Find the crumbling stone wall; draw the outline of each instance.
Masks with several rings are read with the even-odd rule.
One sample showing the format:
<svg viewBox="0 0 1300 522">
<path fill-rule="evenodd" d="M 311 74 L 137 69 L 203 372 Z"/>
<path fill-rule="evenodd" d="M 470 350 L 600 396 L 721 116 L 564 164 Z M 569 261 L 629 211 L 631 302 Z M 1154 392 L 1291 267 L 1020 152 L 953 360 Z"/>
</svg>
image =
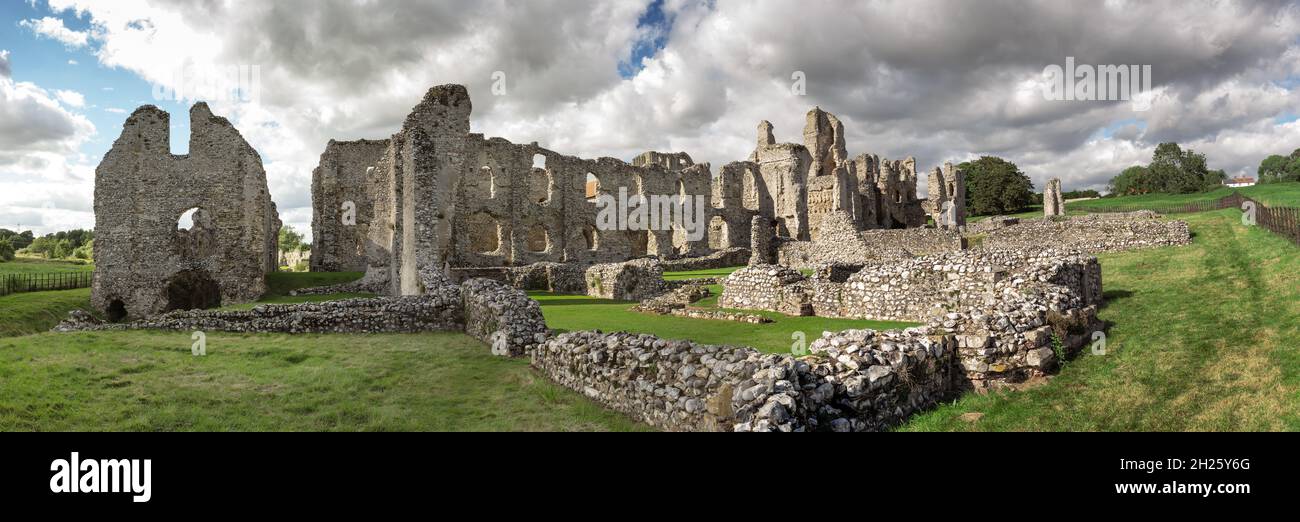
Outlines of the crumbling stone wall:
<svg viewBox="0 0 1300 522">
<path fill-rule="evenodd" d="M 547 338 L 548 332 L 539 304 L 521 291 L 496 281 L 472 279 L 462 285 L 440 284 L 417 296 L 359 298 L 324 302 L 281 305 L 259 305 L 250 310 L 232 311 L 204 310 L 176 311 L 131 322 L 104 324 L 88 314 L 73 313 L 55 331 L 136 330 L 218 331 L 250 333 L 408 333 L 436 331 L 460 331 L 491 345 L 494 355 L 521 357 Z"/>
<path fill-rule="evenodd" d="M 656 259 L 638 259 L 620 263 L 610 263 L 593 265 L 586 269 L 585 275 L 587 295 L 607 299 L 631 301 L 640 301 L 667 292 L 667 286 L 663 278 L 662 268 Z"/>
<path fill-rule="evenodd" d="M 384 154 L 389 145 L 389 140 L 331 141 L 321 156 L 319 166 L 312 171 L 313 237 L 313 254 L 310 267 L 312 271 L 365 271 L 367 267 L 365 247 L 369 224 L 374 214 L 372 188 L 369 171 Z"/>
<path fill-rule="evenodd" d="M 902 262 L 881 262 L 865 265 L 838 265 L 822 267 L 810 278 L 786 267 L 761 265 L 738 270 L 723 280 L 724 290 L 718 306 L 732 308 L 775 311 L 791 315 L 809 315 L 862 319 L 926 322 L 930 328 L 953 335 L 983 335 L 989 342 L 960 339 L 969 349 L 963 353 L 968 383 L 977 388 L 1007 382 L 1016 382 L 1048 372 L 1054 360 L 1040 349 L 1050 347 L 1053 331 L 1066 349 L 1082 347 L 1083 336 L 1101 329 L 1095 314 L 1101 302 L 1101 273 L 1096 258 L 1068 252 L 1042 250 L 1030 253 L 1022 251 L 975 251 L 926 256 Z"/>
<path fill-rule="evenodd" d="M 189 154 L 170 154 L 170 115 L 154 106 L 139 107 L 125 122 L 122 132 L 95 172 L 96 266 L 92 291 L 92 306 L 112 319 L 149 317 L 169 310 L 198 308 L 254 301 L 265 292 L 265 275 L 277 269 L 277 235 L 281 223 L 270 197 L 260 157 L 226 118 L 214 116 L 205 103 L 191 107 Z M 195 209 L 192 229 L 179 230 L 178 220 L 190 209 Z"/>
<path fill-rule="evenodd" d="M 979 248 L 994 250 L 1023 250 L 1032 251 L 1046 246 L 1063 250 L 1075 250 L 1093 253 L 1116 252 L 1158 247 L 1190 244 L 1191 236 L 1187 223 L 1179 220 L 1164 220 L 1154 213 L 1142 212 L 1119 215 L 1097 214 L 1069 217 L 1059 217 L 1022 220 L 1018 223 L 985 231 L 979 241 Z"/>
<path fill-rule="evenodd" d="M 532 352 L 532 365 L 550 379 L 607 406 L 658 428 L 676 431 L 880 431 L 898 424 L 917 411 L 929 407 L 951 394 L 954 345 L 943 337 L 932 339 L 921 332 L 848 331 L 824 336 L 811 344 L 812 355 L 797 359 L 787 355 L 763 354 L 750 348 L 705 345 L 626 333 L 572 332 L 553 337 Z"/>
<path fill-rule="evenodd" d="M 966 210 L 965 201 L 966 197 L 965 176 L 963 171 L 955 167 L 950 163 L 945 163 L 942 169 L 936 167 L 931 173 L 928 179 L 928 198 L 925 203 L 928 212 L 935 225 L 940 228 L 950 230 L 959 230 L 966 225 Z"/>
</svg>

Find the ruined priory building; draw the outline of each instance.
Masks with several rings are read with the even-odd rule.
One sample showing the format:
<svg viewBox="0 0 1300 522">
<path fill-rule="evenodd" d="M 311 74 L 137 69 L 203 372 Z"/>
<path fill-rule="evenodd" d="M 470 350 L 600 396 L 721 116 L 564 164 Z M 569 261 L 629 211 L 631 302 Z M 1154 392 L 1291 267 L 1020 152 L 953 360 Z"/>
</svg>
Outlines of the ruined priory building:
<svg viewBox="0 0 1300 522">
<path fill-rule="evenodd" d="M 417 293 L 423 276 L 456 268 L 521 266 L 541 262 L 586 264 L 618 262 L 652 254 L 664 259 L 700 256 L 729 248 L 750 246 L 753 218 L 771 219 L 776 235 L 802 240 L 815 239 L 822 214 L 834 211 L 846 211 L 857 229 L 924 227 L 928 215 L 917 197 L 915 160 L 889 161 L 870 154 L 850 159 L 844 145 L 843 126 L 834 116 L 817 108 L 809 113 L 803 144 L 776 143 L 769 123 L 761 122 L 756 148 L 747 160 L 729 163 L 713 173 L 708 163 L 695 164 L 687 153 L 645 152 L 629 163 L 613 158 L 584 159 L 470 132 L 471 101 L 463 85 L 434 86 L 408 116 L 399 132 L 386 140 L 330 141 L 313 176 L 313 270 L 367 270 L 366 282 L 394 294 Z M 649 230 L 599 224 L 597 201 L 603 196 L 630 205 L 629 197 L 679 196 L 703 203 L 703 215 L 696 219 L 708 227 L 702 236 L 677 225 L 662 224 Z M 355 223 L 342 219 L 354 214 Z"/>
<path fill-rule="evenodd" d="M 153 106 L 140 107 L 127 119 L 121 134 L 96 170 L 94 199 L 96 244 L 92 305 L 109 318 L 145 317 L 169 310 L 203 308 L 256 300 L 266 291 L 265 275 L 277 267 L 277 236 L 281 223 L 269 194 L 260 156 L 225 118 L 214 116 L 206 104 L 198 103 L 190 111 L 191 132 L 188 155 L 173 155 L 170 151 L 169 114 Z M 185 214 L 191 214 L 193 225 L 187 229 L 179 222 Z"/>
</svg>

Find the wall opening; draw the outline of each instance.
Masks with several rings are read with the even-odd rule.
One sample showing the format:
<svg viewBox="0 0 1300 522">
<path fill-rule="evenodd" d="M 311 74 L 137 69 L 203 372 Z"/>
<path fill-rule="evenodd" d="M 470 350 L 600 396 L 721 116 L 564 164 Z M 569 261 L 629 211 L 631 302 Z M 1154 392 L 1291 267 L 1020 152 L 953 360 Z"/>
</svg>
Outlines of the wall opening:
<svg viewBox="0 0 1300 522">
<path fill-rule="evenodd" d="M 495 175 L 493 169 L 486 165 L 480 168 L 480 177 L 476 180 L 478 190 L 474 192 L 478 197 L 492 199 L 496 197 L 495 184 Z"/>
<path fill-rule="evenodd" d="M 543 206 L 550 200 L 553 182 L 549 171 L 544 169 L 533 168 L 529 176 L 529 200 Z"/>
<path fill-rule="evenodd" d="M 630 257 L 642 257 L 647 255 L 648 251 L 648 247 L 649 235 L 647 231 L 627 231 L 630 248 L 629 251 Z"/>
<path fill-rule="evenodd" d="M 743 176 L 742 205 L 745 209 L 752 211 L 760 211 L 760 189 L 757 177 L 752 170 L 746 169 Z"/>
<path fill-rule="evenodd" d="M 164 311 L 206 309 L 221 306 L 221 296 L 220 287 L 204 269 L 185 270 L 174 275 L 169 279 L 166 287 L 167 303 Z"/>
<path fill-rule="evenodd" d="M 497 220 L 486 213 L 479 212 L 468 217 L 465 224 L 468 230 L 470 249 L 474 252 L 485 254 L 495 253 L 499 248 L 501 242 L 500 226 Z"/>
<path fill-rule="evenodd" d="M 198 207 L 193 207 L 182 213 L 177 222 L 177 230 L 192 230 L 195 222 L 195 214 L 202 210 Z"/>
<path fill-rule="evenodd" d="M 585 198 L 590 201 L 594 201 L 600 193 L 600 183 L 598 178 L 592 173 L 588 172 L 585 179 L 584 190 Z"/>
<path fill-rule="evenodd" d="M 125 319 L 128 315 L 123 301 L 119 299 L 113 299 L 109 304 L 106 310 L 106 317 L 111 322 L 119 322 Z"/>
<path fill-rule="evenodd" d="M 536 253 L 543 253 L 547 251 L 549 244 L 549 239 L 548 234 L 545 228 L 539 225 L 535 225 L 529 227 L 526 243 L 526 247 L 529 252 Z"/>
<path fill-rule="evenodd" d="M 708 230 L 709 244 L 710 248 L 717 250 L 728 248 L 731 246 L 728 227 L 726 222 L 722 216 L 714 216 L 710 221 Z"/>
<path fill-rule="evenodd" d="M 545 155 L 541 154 L 534 154 L 533 159 L 533 169 L 546 169 L 547 159 Z"/>
<path fill-rule="evenodd" d="M 588 225 L 583 229 L 583 233 L 586 244 L 588 250 L 594 251 L 598 249 L 599 236 L 596 228 L 592 225 Z"/>
</svg>

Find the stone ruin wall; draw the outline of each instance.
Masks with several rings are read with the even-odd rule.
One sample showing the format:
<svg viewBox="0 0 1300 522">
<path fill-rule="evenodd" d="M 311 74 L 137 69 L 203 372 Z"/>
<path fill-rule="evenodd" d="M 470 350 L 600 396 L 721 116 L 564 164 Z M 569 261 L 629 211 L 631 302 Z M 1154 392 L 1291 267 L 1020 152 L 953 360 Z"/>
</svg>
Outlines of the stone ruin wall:
<svg viewBox="0 0 1300 522">
<path fill-rule="evenodd" d="M 555 335 L 531 353 L 532 365 L 551 380 L 636 419 L 662 429 L 676 431 L 762 431 L 785 432 L 830 431 L 880 431 L 896 425 L 918 411 L 928 408 L 952 393 L 955 344 L 949 339 L 912 332 L 877 332 L 866 330 L 829 334 L 812 342 L 809 357 L 767 354 L 745 347 L 703 345 L 629 333 L 574 332 Z"/>
<path fill-rule="evenodd" d="M 713 177 L 709 164 L 695 164 L 686 153 L 645 152 L 630 164 L 611 158 L 588 160 L 558 154 L 533 144 L 521 145 L 468 132 L 471 103 L 463 86 L 447 85 L 433 88 L 409 116 L 401 131 L 387 141 L 331 142 L 314 176 L 316 250 L 327 253 L 314 261 L 316 270 L 358 268 L 364 255 L 368 281 L 398 294 L 418 290 L 420 268 L 403 268 L 424 258 L 430 269 L 521 266 L 542 262 L 589 264 L 615 262 L 653 255 L 665 260 L 704 256 L 720 251 L 751 246 L 753 218 L 772 219 L 775 235 L 804 242 L 818 236 L 826 215 L 844 212 L 857 230 L 924 226 L 926 215 L 916 195 L 915 160 L 889 161 L 865 154 L 851 160 L 844 146 L 843 126 L 835 116 L 818 109 L 808 112 L 803 144 L 776 143 L 770 122 L 761 122 L 756 147 L 749 160 L 728 163 Z M 689 242 L 684 230 L 601 230 L 596 225 L 596 209 L 594 195 L 683 195 L 704 197 L 706 238 Z M 357 227 L 338 225 L 338 208 L 351 197 L 361 198 Z M 353 179 L 364 179 L 368 194 L 346 193 Z M 414 139 L 417 133 L 442 145 L 433 146 Z M 402 254 L 402 243 L 416 245 Z"/>
<path fill-rule="evenodd" d="M 790 268 L 774 265 L 755 265 L 733 273 L 723 281 L 724 291 L 718 302 L 720 307 L 775 311 L 789 315 L 810 315 L 858 319 L 924 322 L 929 332 L 957 336 L 968 381 L 974 389 L 1044 375 L 1056 360 L 1051 345 L 1053 333 L 1069 351 L 1083 346 L 1085 336 L 1101 328 L 1095 316 L 1102 299 L 1100 266 L 1094 257 L 1048 250 L 1037 254 L 1020 251 L 978 251 L 926 256 L 903 262 L 883 262 L 862 266 L 824 265 L 810 278 Z"/>
<path fill-rule="evenodd" d="M 131 330 L 214 331 L 246 333 L 413 333 L 439 331 L 463 332 L 490 345 L 495 355 L 518 357 L 532 351 L 546 339 L 548 332 L 539 304 L 521 291 L 498 282 L 484 279 L 470 279 L 459 285 L 444 284 L 430 289 L 422 295 L 350 299 L 313 303 L 260 305 L 248 310 L 197 310 L 175 311 L 130 322 L 106 324 L 83 312 L 75 312 L 54 330 L 63 332 L 74 331 Z"/>
<path fill-rule="evenodd" d="M 710 252 L 748 246 L 749 223 L 756 211 L 742 206 L 739 177 L 752 169 L 742 164 L 724 166 L 716 183 L 707 164 L 692 164 L 688 155 L 648 152 L 638 157 L 639 167 L 611 158 L 588 160 L 558 154 L 533 144 L 521 145 L 468 132 L 471 103 L 463 86 L 448 85 L 432 88 L 367 173 L 371 211 L 365 245 L 367 272 L 364 284 L 392 295 L 411 295 L 450 268 L 525 266 L 536 263 L 590 264 L 621 261 L 651 255 L 665 259 L 704 256 Z M 622 196 L 649 195 L 702 197 L 706 214 L 700 222 L 716 233 L 691 242 L 682 228 L 642 231 L 598 229 L 595 198 L 587 198 L 587 181 L 594 176 L 597 192 L 618 199 Z"/>
<path fill-rule="evenodd" d="M 365 271 L 367 267 L 365 243 L 369 233 L 369 222 L 374 213 L 369 171 L 384 154 L 389 145 L 389 140 L 331 141 L 321 156 L 319 166 L 312 171 L 313 238 L 312 255 L 310 266 L 312 271 Z M 344 221 L 345 214 L 351 218 L 349 222 Z M 350 203 L 350 209 L 345 207 L 345 203 Z"/>
<path fill-rule="evenodd" d="M 96 170 L 95 197 L 96 266 L 93 279 L 92 306 L 112 320 L 147 317 L 171 310 L 227 305 L 257 300 L 266 291 L 265 276 L 277 268 L 279 218 L 269 194 L 260 156 L 225 118 L 214 116 L 206 104 L 198 103 L 190 109 L 191 134 L 188 155 L 170 154 L 170 115 L 154 106 L 139 107 L 126 121 L 121 134 Z M 180 229 L 178 221 L 190 209 L 195 209 L 192 229 Z"/>
</svg>

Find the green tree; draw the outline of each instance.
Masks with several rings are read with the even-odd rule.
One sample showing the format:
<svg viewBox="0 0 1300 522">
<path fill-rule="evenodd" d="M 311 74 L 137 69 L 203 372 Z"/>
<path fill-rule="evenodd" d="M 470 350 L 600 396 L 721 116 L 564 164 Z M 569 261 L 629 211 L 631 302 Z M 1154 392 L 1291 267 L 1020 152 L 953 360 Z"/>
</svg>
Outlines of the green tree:
<svg viewBox="0 0 1300 522">
<path fill-rule="evenodd" d="M 10 239 L 0 239 L 0 261 L 12 261 L 15 257 L 15 249 Z"/>
<path fill-rule="evenodd" d="M 1112 195 L 1122 195 L 1156 193 L 1191 193 L 1212 189 L 1221 185 L 1227 175 L 1221 170 L 1209 170 L 1206 156 L 1189 149 L 1184 151 L 1177 143 L 1167 142 L 1158 145 L 1153 154 L 1152 160 L 1146 167 L 1138 166 L 1130 167 L 1110 181 L 1110 191 Z"/>
<path fill-rule="evenodd" d="M 966 188 L 966 204 L 968 212 L 973 215 L 1009 214 L 1024 211 L 1034 200 L 1033 182 L 1013 163 L 998 157 L 985 156 L 974 161 L 962 163 L 959 168 L 965 172 Z"/>
<path fill-rule="evenodd" d="M 1257 171 L 1259 183 L 1269 183 L 1293 181 L 1300 181 L 1300 149 L 1296 149 L 1289 156 L 1271 155 L 1262 161 Z"/>
<path fill-rule="evenodd" d="M 93 260 L 93 248 L 94 240 L 92 239 L 81 246 L 75 249 L 72 256 L 77 259 L 86 260 L 88 261 Z"/>
<path fill-rule="evenodd" d="M 283 225 L 279 232 L 279 250 L 282 252 L 290 252 L 298 250 L 303 244 L 303 235 L 295 231 L 291 225 Z"/>
</svg>

